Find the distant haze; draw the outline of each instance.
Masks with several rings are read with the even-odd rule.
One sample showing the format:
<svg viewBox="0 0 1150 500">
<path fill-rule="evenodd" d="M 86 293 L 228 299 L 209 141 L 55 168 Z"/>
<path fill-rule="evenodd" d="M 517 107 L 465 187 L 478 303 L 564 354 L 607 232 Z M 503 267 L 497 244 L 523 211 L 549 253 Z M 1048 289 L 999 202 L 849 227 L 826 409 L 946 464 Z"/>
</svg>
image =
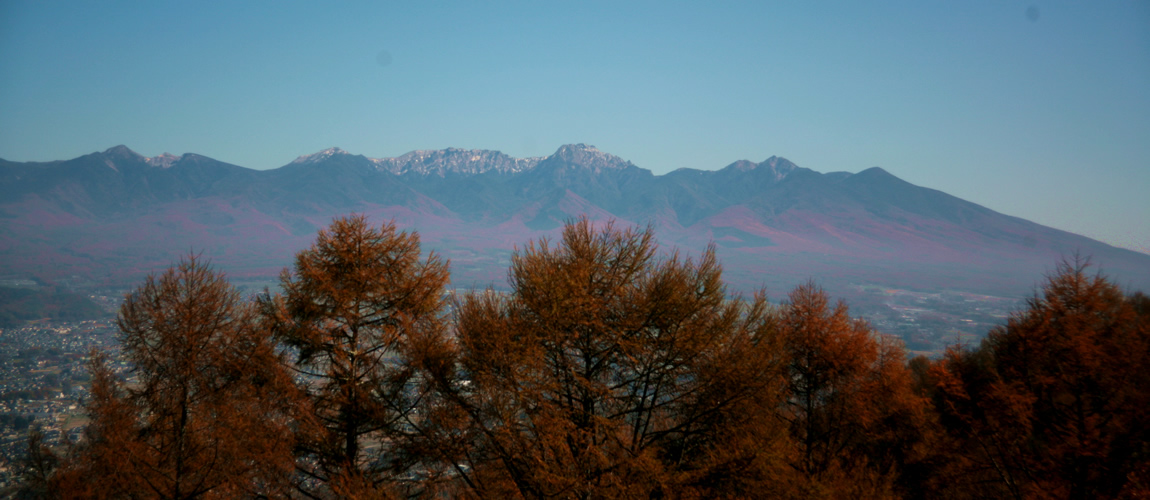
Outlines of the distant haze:
<svg viewBox="0 0 1150 500">
<path fill-rule="evenodd" d="M 697 256 L 713 244 L 732 289 L 749 293 L 764 286 L 776 292 L 813 279 L 840 295 L 867 287 L 972 292 L 1018 297 L 1024 295 L 1062 259 L 1085 255 L 1117 282 L 1132 289 L 1150 289 L 1150 256 L 1000 213 L 936 190 L 915 186 L 878 167 L 856 172 L 819 173 L 775 155 L 761 162 L 741 160 L 713 170 L 680 169 L 660 176 L 589 144 L 569 144 L 544 157 L 515 158 L 498 151 L 455 148 L 416 151 L 394 158 L 370 158 L 334 147 L 303 156 L 276 170 L 251 170 L 196 154 L 143 156 L 124 146 L 51 163 L 0 163 L 0 276 L 116 287 L 168 266 L 191 249 L 234 276 L 262 282 L 272 278 L 335 217 L 362 212 L 374 225 L 393 220 L 401 229 L 418 231 L 425 251 L 435 251 L 451 260 L 452 286 L 463 288 L 503 287 L 513 250 L 555 236 L 565 222 L 585 217 L 598 225 L 652 227 L 664 255 Z"/>
<path fill-rule="evenodd" d="M 518 158 L 546 156 L 570 141 L 592 144 L 661 175 L 679 168 L 714 169 L 740 158 L 758 162 L 777 154 L 818 172 L 858 172 L 875 166 L 916 185 L 938 189 L 994 210 L 1131 249 L 1150 250 L 1150 3 L 1144 1 L 1066 2 L 716 2 L 688 5 L 646 2 L 511 3 L 443 2 L 329 4 L 262 2 L 42 2 L 0 2 L 0 158 L 15 161 L 59 161 L 126 143 L 147 157 L 192 152 L 250 168 L 271 169 L 333 145 L 374 158 L 398 157 L 413 150 L 490 149 Z"/>
</svg>

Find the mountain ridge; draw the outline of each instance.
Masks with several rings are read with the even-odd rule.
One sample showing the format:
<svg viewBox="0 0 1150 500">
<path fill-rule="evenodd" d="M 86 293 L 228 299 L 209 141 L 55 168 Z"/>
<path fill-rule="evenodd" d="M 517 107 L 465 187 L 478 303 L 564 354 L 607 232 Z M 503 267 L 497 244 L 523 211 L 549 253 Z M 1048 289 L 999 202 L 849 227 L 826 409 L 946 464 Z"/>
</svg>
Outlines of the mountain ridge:
<svg viewBox="0 0 1150 500">
<path fill-rule="evenodd" d="M 420 232 L 428 248 L 439 250 L 460 265 L 461 282 L 496 282 L 515 246 L 554 233 L 565 221 L 582 215 L 642 226 L 650 223 L 663 244 L 695 253 L 714 241 L 737 289 L 756 285 L 754 275 L 771 285 L 818 275 L 829 287 L 907 281 L 926 288 L 945 286 L 948 279 L 975 284 L 981 275 L 986 284 L 974 288 L 1021 293 L 1060 257 L 1077 252 L 1092 254 L 1103 266 L 1143 288 L 1150 284 L 1150 256 L 1009 216 L 933 189 L 913 185 L 876 166 L 857 172 L 818 173 L 775 155 L 757 163 L 742 159 L 715 170 L 680 169 L 661 175 L 585 144 L 570 144 L 545 157 L 515 158 L 494 150 L 454 149 L 413 151 L 394 158 L 375 159 L 333 148 L 302 156 L 277 169 L 253 170 L 193 153 L 145 157 L 122 145 L 68 160 L 48 162 L 0 162 L 0 274 L 87 275 L 99 280 L 121 279 L 166 265 L 191 248 L 201 248 L 231 272 L 255 275 L 279 268 L 334 216 L 358 211 Z M 969 277 L 955 271 L 964 267 L 975 270 Z"/>
</svg>

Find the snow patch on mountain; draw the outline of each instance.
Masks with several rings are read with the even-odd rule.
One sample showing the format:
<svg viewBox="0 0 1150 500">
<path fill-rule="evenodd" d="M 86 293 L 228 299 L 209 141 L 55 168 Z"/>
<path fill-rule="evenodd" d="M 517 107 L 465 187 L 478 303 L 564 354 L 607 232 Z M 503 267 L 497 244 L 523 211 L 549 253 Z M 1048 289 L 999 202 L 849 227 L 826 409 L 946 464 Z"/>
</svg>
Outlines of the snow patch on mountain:
<svg viewBox="0 0 1150 500">
<path fill-rule="evenodd" d="M 351 154 L 337 147 L 333 147 L 313 154 L 300 156 L 291 162 L 291 164 L 312 163 L 326 160 L 337 155 L 348 155 Z"/>
<path fill-rule="evenodd" d="M 439 150 L 415 150 L 398 157 L 382 158 L 367 158 L 378 170 L 400 176 L 407 175 L 445 177 L 451 175 L 476 175 L 494 172 L 501 174 L 514 174 L 528 171 L 545 162 L 585 167 L 597 172 L 603 170 L 619 170 L 634 166 L 631 162 L 601 151 L 593 146 L 582 144 L 562 145 L 552 156 L 544 157 L 516 158 L 494 150 L 450 148 Z M 335 156 L 352 154 L 338 148 L 331 148 L 313 154 L 301 156 L 290 163 L 295 164 L 322 162 Z"/>
<path fill-rule="evenodd" d="M 543 159 L 538 157 L 526 158 L 514 158 L 498 151 L 473 149 L 448 148 L 443 150 L 419 150 L 410 152 L 399 157 L 370 159 L 379 170 L 398 175 L 414 174 L 412 175 L 445 177 L 449 175 L 476 175 L 494 171 L 505 174 L 522 172 L 531 169 Z"/>
<path fill-rule="evenodd" d="M 173 163 L 182 158 L 166 152 L 157 156 L 146 158 L 145 161 L 149 165 L 166 169 L 171 167 Z"/>
<path fill-rule="evenodd" d="M 550 162 L 557 161 L 568 164 L 586 167 L 597 172 L 601 170 L 620 170 L 634 166 L 632 163 L 612 154 L 606 153 L 590 145 L 580 143 L 561 146 L 553 155 L 544 160 Z"/>
</svg>

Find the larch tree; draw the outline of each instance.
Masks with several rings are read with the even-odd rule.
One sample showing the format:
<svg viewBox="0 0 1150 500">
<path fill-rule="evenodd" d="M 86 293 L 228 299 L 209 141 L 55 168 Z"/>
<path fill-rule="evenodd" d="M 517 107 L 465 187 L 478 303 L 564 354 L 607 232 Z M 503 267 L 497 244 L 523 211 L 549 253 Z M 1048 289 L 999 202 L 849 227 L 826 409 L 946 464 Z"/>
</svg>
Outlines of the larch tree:
<svg viewBox="0 0 1150 500">
<path fill-rule="evenodd" d="M 445 286 L 449 279 L 447 263 L 434 254 L 421 258 L 418 234 L 397 231 L 393 223 L 373 228 L 363 215 L 336 219 L 329 227 L 319 232 L 315 245 L 297 254 L 294 269 L 281 274 L 282 295 L 265 296 L 261 304 L 265 320 L 292 358 L 290 364 L 310 402 L 313 420 L 299 424 L 297 466 L 303 478 L 300 491 L 309 495 L 387 495 L 419 487 L 411 469 L 420 459 L 406 452 L 418 428 L 417 410 L 424 396 L 412 356 L 427 342 L 436 343 L 443 332 Z"/>
<path fill-rule="evenodd" d="M 509 295 L 490 291 L 467 294 L 456 304 L 457 348 L 454 358 L 430 368 L 439 385 L 442 442 L 450 444 L 453 467 L 465 493 L 482 497 L 527 497 L 611 498 L 668 495 L 683 497 L 763 494 L 751 479 L 770 469 L 771 448 L 755 437 L 771 437 L 772 419 L 760 418 L 778 391 L 777 367 L 768 355 L 774 338 L 767 303 L 761 295 L 749 303 L 728 297 L 712 247 L 697 260 L 669 256 L 658 259 L 651 231 L 620 230 L 610 223 L 599 229 L 585 218 L 564 226 L 561 244 L 533 243 L 512 255 Z"/>
<path fill-rule="evenodd" d="M 865 321 L 851 318 L 844 302 L 831 308 L 827 294 L 813 283 L 807 283 L 793 290 L 778 314 L 786 369 L 787 398 L 777 414 L 788 424 L 794 445 L 791 463 L 798 476 L 796 483 L 802 497 L 880 497 L 897 495 L 898 477 L 901 466 L 914 459 L 908 452 L 919 438 L 919 431 L 925 423 L 926 402 L 914 392 L 901 343 L 873 331 Z"/>
<path fill-rule="evenodd" d="M 13 497 L 18 500 L 47 498 L 59 488 L 53 488 L 59 484 L 54 477 L 59 466 L 60 457 L 49 448 L 44 442 L 44 434 L 40 426 L 33 426 L 28 432 L 26 455 L 14 464 L 20 483 Z"/>
<path fill-rule="evenodd" d="M 294 389 L 266 332 L 258 327 L 252 303 L 243 301 L 222 275 L 214 272 L 192 255 L 157 278 L 152 276 L 123 302 L 118 319 L 123 356 L 136 380 L 128 385 L 109 367 L 105 356 L 95 352 L 89 365 L 92 378 L 91 398 L 86 409 L 91 420 L 84 439 L 65 460 L 53 481 L 60 497 L 177 499 L 256 497 L 286 493 L 293 467 L 290 429 Z"/>
<path fill-rule="evenodd" d="M 1128 297 L 1105 277 L 1087 274 L 1088 261 L 1079 259 L 1062 262 L 1040 292 L 1029 300 L 1025 309 L 1011 316 L 1005 326 L 993 329 L 977 350 L 954 350 L 931 371 L 936 383 L 935 403 L 945 426 L 959 444 L 954 465 L 946 473 L 955 487 L 950 495 L 1071 498 L 1139 497 L 1150 493 L 1150 371 L 1150 320 L 1138 295 Z"/>
</svg>

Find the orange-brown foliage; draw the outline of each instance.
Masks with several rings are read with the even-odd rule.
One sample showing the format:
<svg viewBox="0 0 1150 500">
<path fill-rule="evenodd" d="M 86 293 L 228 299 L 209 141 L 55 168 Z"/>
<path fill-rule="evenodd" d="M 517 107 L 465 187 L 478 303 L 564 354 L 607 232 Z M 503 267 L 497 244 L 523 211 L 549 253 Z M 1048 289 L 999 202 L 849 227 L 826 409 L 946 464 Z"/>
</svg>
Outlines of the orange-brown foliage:
<svg viewBox="0 0 1150 500">
<path fill-rule="evenodd" d="M 418 434 L 418 409 L 424 394 L 411 359 L 427 344 L 440 344 L 445 288 L 449 278 L 446 263 L 433 253 L 421 261 L 418 234 L 398 232 L 392 223 L 374 229 L 362 215 L 338 219 L 318 234 L 316 244 L 298 254 L 293 272 L 285 270 L 281 277 L 283 295 L 263 299 L 264 318 L 279 340 L 294 355 L 291 364 L 310 403 L 311 419 L 298 425 L 298 466 L 306 479 L 303 490 L 365 491 L 365 487 L 378 488 L 377 494 L 395 489 L 399 483 L 412 483 L 410 469 L 422 459 L 407 452 L 411 439 Z"/>
<path fill-rule="evenodd" d="M 85 438 L 55 478 L 61 496 L 103 498 L 225 498 L 284 493 L 292 468 L 289 422 L 292 391 L 267 335 L 257 327 L 252 307 L 220 276 L 191 256 L 157 278 L 151 277 L 135 292 L 126 298 L 119 315 L 120 340 L 137 382 L 124 385 L 98 352 L 89 365 L 92 376 L 91 398 L 87 408 L 91 419 Z"/>
<path fill-rule="evenodd" d="M 728 296 L 712 247 L 697 259 L 658 256 L 652 233 L 581 221 L 565 225 L 560 243 L 535 242 L 513 254 L 507 295 L 490 290 L 462 295 L 454 303 L 454 324 L 446 323 L 447 264 L 434 254 L 421 259 L 418 236 L 356 216 L 335 220 L 282 276 L 283 293 L 245 304 L 225 280 L 192 257 L 130 294 L 120 312 L 121 341 L 138 381 L 126 384 L 101 353 L 93 353 L 86 437 L 60 458 L 36 441 L 25 462 L 26 494 L 89 498 L 220 498 L 253 497 L 398 498 L 404 496 L 490 498 L 773 497 L 792 498 L 1145 498 L 1150 490 L 1150 300 L 1140 293 L 1128 297 L 1103 277 L 1085 275 L 1085 262 L 1063 263 L 1041 292 L 975 349 L 952 348 L 942 360 L 907 359 L 900 341 L 878 334 L 812 283 L 797 287 L 782 306 L 771 307 L 761 292 L 749 300 Z"/>
<path fill-rule="evenodd" d="M 491 291 L 468 294 L 457 303 L 458 348 L 456 369 L 439 373 L 446 415 L 463 428 L 456 433 L 456 461 L 469 493 L 481 496 L 608 498 L 665 495 L 685 497 L 722 493 L 752 495 L 739 480 L 752 476 L 762 456 L 770 453 L 764 442 L 747 442 L 771 427 L 770 419 L 762 419 L 762 401 L 774 391 L 775 367 L 767 356 L 773 327 L 762 296 L 750 302 L 728 299 L 712 249 L 696 261 L 677 258 L 656 259 L 651 231 L 618 230 L 611 224 L 596 230 L 587 219 L 565 226 L 561 244 L 534 243 L 514 255 L 510 276 L 512 293 L 504 296 Z"/>
<path fill-rule="evenodd" d="M 1138 312 L 1136 298 L 1128 298 L 1104 277 L 1087 275 L 1085 261 L 1063 262 L 1041 292 L 1029 301 L 1027 309 L 1012 316 L 1005 327 L 993 329 L 978 350 L 953 350 L 931 371 L 937 382 L 936 405 L 956 444 L 956 461 L 945 473 L 953 485 L 953 494 L 1023 498 L 1094 498 L 1135 497 L 1149 493 L 1144 482 L 1150 455 L 1150 337 L 1150 316 Z"/>
<path fill-rule="evenodd" d="M 786 371 L 787 398 L 777 414 L 787 423 L 794 445 L 790 460 L 797 475 L 798 497 L 887 497 L 896 495 L 901 467 L 918 458 L 917 448 L 926 424 L 925 401 L 914 392 L 901 343 L 891 338 L 878 335 L 862 320 L 852 319 L 844 303 L 831 308 L 826 294 L 811 282 L 791 291 L 789 303 L 782 307 L 779 320 Z"/>
</svg>

